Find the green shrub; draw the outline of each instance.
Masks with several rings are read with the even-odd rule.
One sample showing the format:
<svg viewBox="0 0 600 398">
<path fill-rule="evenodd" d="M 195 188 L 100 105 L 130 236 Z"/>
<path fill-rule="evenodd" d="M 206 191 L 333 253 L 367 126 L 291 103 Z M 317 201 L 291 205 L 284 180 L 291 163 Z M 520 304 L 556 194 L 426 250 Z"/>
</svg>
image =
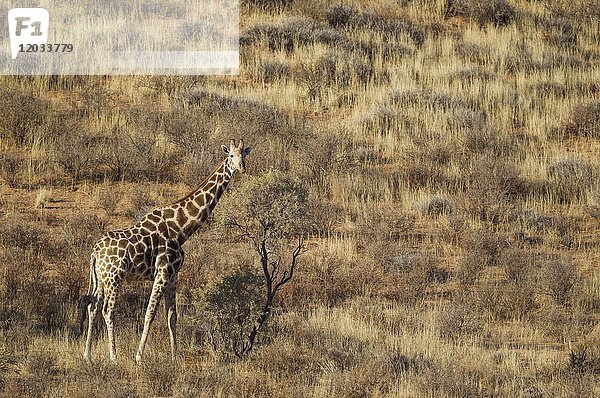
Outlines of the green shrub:
<svg viewBox="0 0 600 398">
<path fill-rule="evenodd" d="M 242 268 L 227 276 L 206 286 L 202 291 L 198 292 L 197 299 L 200 306 L 200 312 L 197 318 L 198 326 L 205 332 L 213 350 L 227 357 L 240 354 L 243 350 L 248 334 L 260 315 L 262 308 L 262 293 L 264 281 L 260 275 L 248 268 Z"/>
</svg>

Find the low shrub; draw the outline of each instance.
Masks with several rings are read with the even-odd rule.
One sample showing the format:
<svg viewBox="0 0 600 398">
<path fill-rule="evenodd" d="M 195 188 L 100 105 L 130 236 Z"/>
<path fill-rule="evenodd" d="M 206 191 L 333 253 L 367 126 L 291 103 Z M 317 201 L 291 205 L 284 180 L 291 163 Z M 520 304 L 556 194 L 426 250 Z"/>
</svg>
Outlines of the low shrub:
<svg viewBox="0 0 600 398">
<path fill-rule="evenodd" d="M 542 286 L 545 293 L 549 295 L 557 304 L 566 306 L 570 303 L 571 295 L 574 286 L 577 281 L 578 276 L 574 265 L 570 259 L 566 258 L 561 258 L 563 259 L 550 260 L 542 264 Z"/>
<path fill-rule="evenodd" d="M 456 17 L 465 17 L 473 19 L 480 25 L 492 24 L 498 27 L 508 25 L 516 19 L 517 15 L 517 10 L 506 0 L 486 0 L 482 1 L 466 0 L 446 0 L 445 18 Z"/>
<path fill-rule="evenodd" d="M 445 196 L 441 194 L 436 194 L 424 200 L 417 204 L 417 206 L 422 214 L 432 216 L 437 216 L 451 214 L 454 208 L 450 200 Z"/>
<path fill-rule="evenodd" d="M 459 266 L 457 272 L 458 279 L 465 285 L 472 285 L 477 279 L 484 268 L 498 265 L 502 254 L 508 245 L 508 241 L 500 235 L 487 229 L 482 229 L 473 231 L 466 236 L 461 243 L 463 250 L 463 254 L 459 262 Z"/>
<path fill-rule="evenodd" d="M 0 121 L 0 138 L 4 139 L 17 145 L 22 145 L 31 142 L 36 134 L 43 130 L 47 116 L 48 106 L 46 102 L 34 96 L 3 85 L 0 89 L 0 103 L 2 103 L 4 114 Z"/>
<path fill-rule="evenodd" d="M 583 104 L 576 107 L 571 114 L 568 121 L 563 126 L 564 132 L 569 136 L 574 136 L 596 138 L 600 138 L 600 101 L 594 101 L 587 104 Z"/>
<path fill-rule="evenodd" d="M 461 197 L 462 201 L 458 206 L 468 213 L 482 220 L 498 223 L 508 216 L 508 211 L 517 197 L 525 191 L 524 184 L 519 171 L 513 163 L 505 163 L 496 156 L 492 155 L 481 158 L 472 165 L 467 175 L 467 188 Z"/>
<path fill-rule="evenodd" d="M 286 63 L 282 61 L 267 59 L 261 61 L 258 67 L 257 74 L 257 78 L 264 83 L 273 83 L 279 81 L 284 81 L 292 77 L 292 68 Z"/>
<path fill-rule="evenodd" d="M 457 339 L 469 335 L 479 334 L 483 329 L 483 322 L 477 314 L 470 308 L 464 305 L 455 304 L 450 307 L 438 313 L 436 320 L 437 327 L 441 336 L 452 339 Z"/>
<path fill-rule="evenodd" d="M 597 169 L 592 163 L 587 160 L 570 156 L 550 163 L 546 165 L 549 182 L 548 186 L 550 197 L 559 203 L 568 203 L 585 198 L 589 190 L 593 188 L 598 182 L 598 174 Z"/>
<path fill-rule="evenodd" d="M 104 183 L 101 187 L 96 197 L 96 201 L 98 206 L 105 210 L 108 215 L 113 215 L 121 198 L 121 189 L 116 185 L 108 183 Z"/>
</svg>

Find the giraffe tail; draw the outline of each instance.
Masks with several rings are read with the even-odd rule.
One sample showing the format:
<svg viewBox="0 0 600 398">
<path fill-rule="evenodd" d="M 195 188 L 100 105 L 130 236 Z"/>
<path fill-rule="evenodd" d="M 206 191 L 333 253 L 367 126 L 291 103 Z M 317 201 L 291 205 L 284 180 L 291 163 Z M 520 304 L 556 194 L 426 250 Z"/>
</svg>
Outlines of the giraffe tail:
<svg viewBox="0 0 600 398">
<path fill-rule="evenodd" d="M 86 295 L 82 296 L 79 302 L 78 316 L 79 330 L 79 336 L 83 335 L 84 328 L 84 324 L 86 319 L 87 308 L 90 303 L 95 299 L 97 288 L 97 278 L 95 266 L 96 260 L 95 255 L 92 253 L 90 260 L 89 283 L 87 293 Z"/>
<path fill-rule="evenodd" d="M 97 278 L 95 265 L 96 261 L 96 258 L 94 253 L 92 253 L 90 260 L 90 276 L 87 294 L 87 296 L 95 296 L 97 288 Z"/>
</svg>

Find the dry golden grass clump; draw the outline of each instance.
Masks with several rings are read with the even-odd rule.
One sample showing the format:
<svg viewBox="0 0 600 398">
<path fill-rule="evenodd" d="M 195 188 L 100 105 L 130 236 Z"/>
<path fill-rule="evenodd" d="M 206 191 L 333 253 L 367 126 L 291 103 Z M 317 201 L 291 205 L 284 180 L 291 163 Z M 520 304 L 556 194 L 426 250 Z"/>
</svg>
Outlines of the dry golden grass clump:
<svg viewBox="0 0 600 398">
<path fill-rule="evenodd" d="M 351 1 L 336 5 L 325 1 L 254 0 L 241 2 L 241 76 L 65 77 L 3 77 L 0 99 L 5 110 L 0 127 L 0 396 L 136 396 L 353 397 L 580 397 L 600 395 L 599 315 L 600 311 L 600 140 L 598 99 L 600 67 L 598 1 L 484 0 Z M 196 186 L 221 159 L 219 145 L 238 135 L 253 146 L 247 174 L 234 183 L 201 232 L 187 243 L 186 262 L 179 278 L 180 360 L 170 363 L 165 317 L 157 316 L 146 362 L 138 367 L 132 361 L 150 286 L 126 284 L 116 325 L 121 362 L 109 363 L 104 335 L 99 333 L 96 364 L 84 364 L 80 337 L 90 248 L 104 230 L 124 227 L 154 205 L 171 202 Z M 234 349 L 253 327 L 265 293 L 259 260 L 239 230 L 222 228 L 236 216 L 249 222 L 259 204 L 274 214 L 278 225 L 303 234 L 308 251 L 300 257 L 292 280 L 281 289 L 252 350 L 238 357 Z M 268 206 L 270 197 L 260 188 L 288 181 L 298 181 L 305 207 Z M 278 241 L 276 261 L 285 261 L 292 233 Z M 40 219 L 34 204 L 49 203 L 43 190 L 51 191 L 53 200 Z M 175 16 L 182 8 L 173 3 L 167 11 Z"/>
</svg>

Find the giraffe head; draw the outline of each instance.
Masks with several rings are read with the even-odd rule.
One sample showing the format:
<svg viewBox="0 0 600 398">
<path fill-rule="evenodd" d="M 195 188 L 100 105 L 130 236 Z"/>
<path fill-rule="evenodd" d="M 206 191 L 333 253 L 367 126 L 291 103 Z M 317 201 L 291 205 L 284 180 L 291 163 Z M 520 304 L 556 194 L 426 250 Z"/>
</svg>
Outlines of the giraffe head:
<svg viewBox="0 0 600 398">
<path fill-rule="evenodd" d="M 245 157 L 250 153 L 252 148 L 248 147 L 244 148 L 243 139 L 239 141 L 239 145 L 236 145 L 234 139 L 231 139 L 229 147 L 222 145 L 223 152 L 227 155 L 226 164 L 231 170 L 236 171 L 236 170 L 243 174 L 246 170 L 245 163 Z"/>
</svg>

